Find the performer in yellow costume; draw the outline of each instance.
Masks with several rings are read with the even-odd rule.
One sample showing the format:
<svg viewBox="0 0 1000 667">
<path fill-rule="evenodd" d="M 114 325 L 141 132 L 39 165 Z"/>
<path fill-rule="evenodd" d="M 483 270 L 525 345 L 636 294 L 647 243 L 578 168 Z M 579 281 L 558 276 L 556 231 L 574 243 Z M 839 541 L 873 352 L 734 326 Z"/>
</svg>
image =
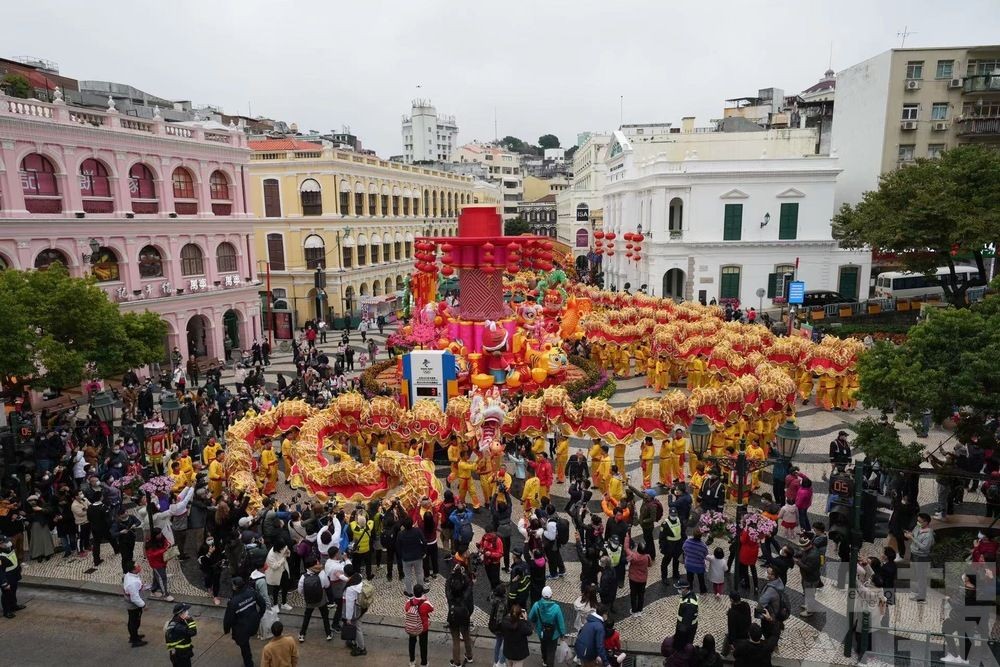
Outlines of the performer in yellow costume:
<svg viewBox="0 0 1000 667">
<path fill-rule="evenodd" d="M 696 503 L 700 494 L 700 490 L 703 484 L 705 476 L 705 469 L 703 463 L 698 463 L 696 468 L 690 478 L 691 493 L 694 500 Z"/>
<path fill-rule="evenodd" d="M 823 409 L 829 411 L 833 409 L 837 384 L 837 379 L 829 375 L 822 375 L 819 380 L 817 390 L 817 401 Z"/>
<path fill-rule="evenodd" d="M 544 437 L 538 436 L 533 440 L 531 449 L 533 458 L 537 458 L 543 453 L 547 451 L 547 443 Z"/>
<path fill-rule="evenodd" d="M 471 503 L 474 509 L 480 507 L 480 500 L 473 485 L 473 474 L 477 465 L 470 461 L 468 451 L 463 451 L 460 459 L 457 465 L 457 476 L 459 485 L 458 496 L 465 503 L 467 495 L 471 494 Z"/>
<path fill-rule="evenodd" d="M 612 475 L 612 460 L 607 447 L 602 447 L 602 454 L 599 465 L 599 487 L 602 493 L 608 493 L 608 487 L 610 479 Z"/>
<path fill-rule="evenodd" d="M 658 357 L 651 353 L 646 356 L 645 365 L 646 382 L 645 387 L 657 387 L 657 378 L 659 363 Z"/>
<path fill-rule="evenodd" d="M 180 451 L 179 457 L 175 460 L 180 464 L 180 469 L 182 473 L 192 479 L 194 476 L 194 467 L 187 448 L 185 448 Z"/>
<path fill-rule="evenodd" d="M 537 477 L 531 476 L 525 480 L 522 496 L 523 512 L 525 516 L 529 516 L 532 511 L 540 506 L 540 484 Z"/>
<path fill-rule="evenodd" d="M 754 460 L 763 461 L 766 457 L 763 448 L 755 441 L 751 441 L 746 449 L 746 458 L 751 461 Z M 756 491 L 760 486 L 760 472 L 759 470 L 752 473 L 751 480 L 751 490 Z"/>
<path fill-rule="evenodd" d="M 656 454 L 655 448 L 652 437 L 647 436 L 642 443 L 640 454 L 640 463 L 642 472 L 643 488 L 648 490 L 652 485 L 652 471 Z"/>
<path fill-rule="evenodd" d="M 447 450 L 447 456 L 450 466 L 450 472 L 446 480 L 449 485 L 453 483 L 458 477 L 458 465 L 461 455 L 462 448 L 459 443 L 456 436 L 452 435 Z"/>
<path fill-rule="evenodd" d="M 371 458 L 371 443 L 374 435 L 363 433 L 358 433 L 358 446 L 360 459 L 363 464 L 370 462 Z"/>
<path fill-rule="evenodd" d="M 665 353 L 659 353 L 655 360 L 655 368 L 653 386 L 655 390 L 659 392 L 669 387 L 671 380 L 671 364 L 669 359 Z"/>
<path fill-rule="evenodd" d="M 294 462 L 292 456 L 292 451 L 297 438 L 297 430 L 290 430 L 282 441 L 281 446 L 281 452 L 284 465 L 285 483 L 290 487 L 290 478 L 292 474 L 292 467 Z"/>
<path fill-rule="evenodd" d="M 659 485 L 666 486 L 670 484 L 672 480 L 670 464 L 670 460 L 672 453 L 672 445 L 670 439 L 665 439 L 661 441 L 659 453 Z"/>
<path fill-rule="evenodd" d="M 216 455 L 222 448 L 220 444 L 213 438 L 202 448 L 202 462 L 204 466 L 208 467 L 216 457 Z"/>
<path fill-rule="evenodd" d="M 621 471 L 625 471 L 625 457 L 627 444 L 623 442 L 619 443 L 616 443 L 614 449 L 614 465 Z"/>
<path fill-rule="evenodd" d="M 213 499 L 218 499 L 221 494 L 226 478 L 224 467 L 224 463 L 225 453 L 220 451 L 216 454 L 215 458 L 209 466 L 208 477 L 208 486 L 209 492 Z"/>
<path fill-rule="evenodd" d="M 857 404 L 856 395 L 860 387 L 857 373 L 849 373 L 843 377 L 846 385 L 842 392 L 842 399 L 841 406 L 843 410 L 854 410 Z"/>
<path fill-rule="evenodd" d="M 688 362 L 687 367 L 687 388 L 690 390 L 702 386 L 704 382 L 703 374 L 704 376 L 705 362 L 699 357 L 695 357 Z"/>
<path fill-rule="evenodd" d="M 483 499 L 490 499 L 493 495 L 493 485 L 495 481 L 496 471 L 496 462 L 495 458 L 489 455 L 485 456 L 479 453 L 476 461 L 476 471 L 479 476 L 479 482 Z"/>
<path fill-rule="evenodd" d="M 557 482 L 562 483 L 566 482 L 565 473 L 565 469 L 568 462 L 569 454 L 569 438 L 565 435 L 561 434 L 556 444 L 555 453 L 555 471 Z"/>
<path fill-rule="evenodd" d="M 798 392 L 803 405 L 807 404 L 813 390 L 813 375 L 807 370 L 801 370 L 798 377 Z"/>
<path fill-rule="evenodd" d="M 594 438 L 589 452 L 591 476 L 592 476 L 592 484 L 594 488 L 600 488 L 601 484 L 600 469 L 601 462 L 605 455 L 603 449 L 601 442 L 599 438 Z"/>
<path fill-rule="evenodd" d="M 684 473 L 683 469 L 684 461 L 687 451 L 687 440 L 684 436 L 684 430 L 679 427 L 675 429 L 673 438 L 671 442 L 672 456 L 670 460 L 670 476 L 671 480 L 684 480 Z"/>
<path fill-rule="evenodd" d="M 270 440 L 265 442 L 260 454 L 261 476 L 264 481 L 263 490 L 263 494 L 267 495 L 275 492 L 278 479 L 278 459 Z"/>
<path fill-rule="evenodd" d="M 616 505 L 621 503 L 625 494 L 625 484 L 620 473 L 620 469 L 616 466 L 612 466 L 607 484 L 607 489 L 604 494 L 614 500 Z"/>
<path fill-rule="evenodd" d="M 171 465 L 171 469 L 167 475 L 173 480 L 173 485 L 172 489 L 174 493 L 180 493 L 181 491 L 192 483 L 192 478 L 190 477 L 181 470 L 180 464 L 175 460 Z"/>
</svg>

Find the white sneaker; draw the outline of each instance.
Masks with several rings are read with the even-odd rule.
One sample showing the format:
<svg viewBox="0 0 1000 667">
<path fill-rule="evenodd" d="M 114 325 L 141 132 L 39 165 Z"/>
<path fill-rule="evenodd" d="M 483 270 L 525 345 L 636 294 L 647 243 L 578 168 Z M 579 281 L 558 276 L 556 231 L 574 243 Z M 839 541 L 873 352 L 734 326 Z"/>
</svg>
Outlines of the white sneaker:
<svg viewBox="0 0 1000 667">
<path fill-rule="evenodd" d="M 940 658 L 942 663 L 955 663 L 959 661 L 959 657 L 946 653 L 944 657 Z"/>
<path fill-rule="evenodd" d="M 293 609 L 293 607 L 287 603 L 283 603 L 281 606 L 281 610 L 289 611 Z"/>
<path fill-rule="evenodd" d="M 944 516 L 939 512 L 935 512 L 937 513 L 932 514 L 932 519 L 940 520 L 944 520 Z"/>
</svg>

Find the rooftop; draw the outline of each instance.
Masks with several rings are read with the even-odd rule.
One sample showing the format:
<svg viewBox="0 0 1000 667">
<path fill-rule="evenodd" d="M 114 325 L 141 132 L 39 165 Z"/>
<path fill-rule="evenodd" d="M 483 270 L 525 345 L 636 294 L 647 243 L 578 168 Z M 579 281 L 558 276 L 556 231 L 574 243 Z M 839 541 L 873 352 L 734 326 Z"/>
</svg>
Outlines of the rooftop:
<svg viewBox="0 0 1000 667">
<path fill-rule="evenodd" d="M 311 151 L 322 150 L 322 144 L 290 138 L 283 138 L 281 139 L 275 139 L 253 140 L 248 142 L 249 148 L 256 151 L 294 151 L 298 150 Z"/>
</svg>

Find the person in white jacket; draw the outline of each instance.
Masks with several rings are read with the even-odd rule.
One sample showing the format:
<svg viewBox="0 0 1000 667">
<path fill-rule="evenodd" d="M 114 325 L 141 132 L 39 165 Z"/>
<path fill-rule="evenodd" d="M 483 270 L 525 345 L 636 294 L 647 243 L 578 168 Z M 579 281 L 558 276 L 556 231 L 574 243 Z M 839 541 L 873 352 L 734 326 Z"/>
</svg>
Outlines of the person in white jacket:
<svg viewBox="0 0 1000 667">
<path fill-rule="evenodd" d="M 123 589 L 128 615 L 127 629 L 132 647 L 138 647 L 148 644 L 143 639 L 143 635 L 139 633 L 142 614 L 146 603 L 141 594 L 144 587 L 140 576 L 141 566 L 136 563 L 130 572 L 124 574 L 123 581 Z"/>
<path fill-rule="evenodd" d="M 173 521 L 175 517 L 180 517 L 184 515 L 188 512 L 188 506 L 194 495 L 194 486 L 189 486 L 180 493 L 175 503 L 173 503 L 164 511 L 154 513 L 152 519 L 152 526 L 155 528 L 160 528 L 164 535 L 171 544 L 176 544 L 173 528 Z"/>
<path fill-rule="evenodd" d="M 290 573 L 287 559 L 290 554 L 288 547 L 281 544 L 275 544 L 270 550 L 266 558 L 265 575 L 268 596 L 273 605 L 278 605 L 279 591 L 281 596 L 281 608 L 286 611 L 292 610 L 292 606 L 287 603 Z"/>
</svg>

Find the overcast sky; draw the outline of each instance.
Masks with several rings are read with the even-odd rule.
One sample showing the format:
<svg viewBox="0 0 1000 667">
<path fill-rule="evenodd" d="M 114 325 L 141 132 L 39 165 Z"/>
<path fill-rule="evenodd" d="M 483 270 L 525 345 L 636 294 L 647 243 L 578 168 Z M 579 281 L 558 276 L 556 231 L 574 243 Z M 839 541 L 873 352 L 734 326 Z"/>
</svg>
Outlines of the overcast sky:
<svg viewBox="0 0 1000 667">
<path fill-rule="evenodd" d="M 752 3 L 735 0 L 506 0 L 499 2 L 460 0 L 335 1 L 183 0 L 164 2 L 105 0 L 83 3 L 60 0 L 3 0 L 0 56 L 28 55 L 55 60 L 65 76 L 127 83 L 161 97 L 221 105 L 228 112 L 252 113 L 298 123 L 300 129 L 332 130 L 347 125 L 381 156 L 402 153 L 400 120 L 415 96 L 430 98 L 441 113 L 456 115 L 462 142 L 493 139 L 495 109 L 499 136 L 511 134 L 534 143 L 539 135 L 552 131 L 568 147 L 582 130 L 611 130 L 618 125 L 622 97 L 624 122 L 674 122 L 693 114 L 701 125 L 720 115 L 725 98 L 754 95 L 759 88 L 775 86 L 790 94 L 817 82 L 828 65 L 832 44 L 833 68 L 837 71 L 901 43 L 897 33 L 908 27 L 907 47 L 1000 43 L 1000 3 L 996 0 L 964 0 L 956 4 L 927 0 L 758 0 Z"/>
</svg>

